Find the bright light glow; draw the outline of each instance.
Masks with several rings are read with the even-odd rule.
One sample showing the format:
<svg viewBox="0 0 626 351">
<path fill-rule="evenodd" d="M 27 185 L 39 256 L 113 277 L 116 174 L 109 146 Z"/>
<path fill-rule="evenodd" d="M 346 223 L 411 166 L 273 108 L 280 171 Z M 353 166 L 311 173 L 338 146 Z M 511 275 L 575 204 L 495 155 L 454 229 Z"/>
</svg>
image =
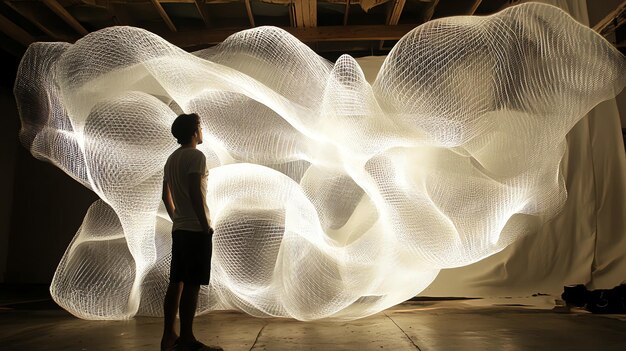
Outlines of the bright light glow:
<svg viewBox="0 0 626 351">
<path fill-rule="evenodd" d="M 129 27 L 113 27 L 89 34 L 75 43 L 37 43 L 30 46 L 22 61 L 15 88 L 22 122 L 21 139 L 36 157 L 52 162 L 102 197 L 91 207 L 59 266 L 50 289 L 56 302 L 78 317 L 93 319 L 121 319 L 141 315 L 160 315 L 169 270 L 171 225 L 160 206 L 162 171 L 166 158 L 177 146 L 169 131 L 173 119 L 183 111 L 201 115 L 206 142 L 201 146 L 210 167 L 207 201 L 215 231 L 211 286 L 203 291 L 198 311 L 235 308 L 257 316 L 283 316 L 303 320 L 365 317 L 413 296 L 429 285 L 440 269 L 466 265 L 493 254 L 529 232 L 524 218 L 549 218 L 557 212 L 567 196 L 559 169 L 566 133 L 592 107 L 620 91 L 626 82 L 626 60 L 608 42 L 555 7 L 531 3 L 516 6 L 489 17 L 452 17 L 429 22 L 408 33 L 389 54 L 374 84 L 368 84 L 354 59 L 344 55 L 333 65 L 283 30 L 264 26 L 234 34 L 219 46 L 190 54 L 147 31 Z"/>
</svg>

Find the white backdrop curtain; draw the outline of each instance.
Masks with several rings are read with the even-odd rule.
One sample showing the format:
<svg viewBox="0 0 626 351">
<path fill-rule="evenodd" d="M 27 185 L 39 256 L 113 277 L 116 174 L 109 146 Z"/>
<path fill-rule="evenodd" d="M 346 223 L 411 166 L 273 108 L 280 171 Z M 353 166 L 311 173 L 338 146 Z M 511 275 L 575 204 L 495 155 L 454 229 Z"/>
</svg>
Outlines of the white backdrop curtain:
<svg viewBox="0 0 626 351">
<path fill-rule="evenodd" d="M 419 295 L 426 296 L 526 296 L 537 293 L 561 294 L 564 285 L 586 284 L 588 289 L 607 289 L 626 282 L 626 164 L 621 131 L 619 111 L 615 99 L 599 104 L 569 132 L 567 140 L 568 148 L 561 165 L 566 178 L 568 193 L 568 200 L 562 212 L 544 225 L 537 233 L 521 239 L 497 254 L 471 265 L 453 269 L 442 270 L 436 280 Z M 589 25 L 586 0 L 553 0 L 543 2 L 557 6 L 568 12 L 581 23 Z M 368 79 L 372 83 L 385 57 L 366 57 L 357 59 Z"/>
</svg>

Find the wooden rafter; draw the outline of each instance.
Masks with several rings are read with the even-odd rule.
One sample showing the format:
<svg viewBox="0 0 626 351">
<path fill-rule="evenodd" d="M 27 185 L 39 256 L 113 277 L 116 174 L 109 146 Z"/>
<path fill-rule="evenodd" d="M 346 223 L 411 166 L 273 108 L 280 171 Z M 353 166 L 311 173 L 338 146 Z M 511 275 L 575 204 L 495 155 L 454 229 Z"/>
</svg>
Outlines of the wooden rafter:
<svg viewBox="0 0 626 351">
<path fill-rule="evenodd" d="M 317 27 L 317 0 L 302 0 L 302 10 L 304 22 L 304 27 Z"/>
<path fill-rule="evenodd" d="M 616 9 L 612 11 L 608 14 L 596 24 L 593 27 L 594 30 L 599 33 L 602 34 L 609 25 L 621 16 L 623 16 L 626 11 L 626 0 L 625 0 L 620 4 L 618 5 Z"/>
<path fill-rule="evenodd" d="M 399 21 L 400 17 L 405 5 L 406 1 L 407 0 L 393 0 L 389 2 L 389 4 L 386 22 L 387 25 L 397 25 Z"/>
<path fill-rule="evenodd" d="M 42 0 L 44 4 L 54 12 L 64 21 L 80 34 L 85 36 L 88 32 L 69 12 L 56 0 Z"/>
<path fill-rule="evenodd" d="M 342 26 L 329 26 L 317 27 L 317 0 L 271 0 L 289 4 L 292 26 L 285 29 L 304 42 L 311 43 L 329 41 L 378 41 L 381 49 L 383 41 L 398 40 L 416 25 L 398 25 L 398 23 L 408 0 L 390 0 L 387 5 L 386 25 L 348 25 L 350 7 L 354 0 L 325 0 L 338 4 L 345 4 L 345 12 Z M 151 0 L 143 4 L 153 4 L 169 28 L 164 28 L 156 33 L 174 44 L 185 48 L 200 47 L 221 42 L 231 34 L 250 27 L 232 28 L 216 28 L 209 31 L 203 28 L 178 31 L 163 7 L 165 3 L 178 3 L 196 7 L 207 25 L 207 16 L 202 10 L 207 11 L 206 0 Z M 29 21 L 53 40 L 73 41 L 77 37 L 68 37 L 47 24 L 46 17 L 37 12 L 39 8 L 31 5 L 33 1 L 5 1 L 17 14 Z M 593 29 L 605 36 L 619 27 L 626 25 L 626 0 L 621 0 L 619 5 L 605 17 L 592 27 Z M 61 4 L 67 3 L 59 0 L 42 0 L 42 2 L 79 33 L 86 35 L 87 31 Z M 33 36 L 16 24 L 15 19 L 2 17 L 2 30 L 17 42 L 27 45 L 33 41 Z M 105 7 L 114 15 L 118 24 L 137 25 L 124 21 L 119 22 L 120 14 L 130 14 L 125 6 L 133 1 L 122 0 L 85 0 L 94 4 Z M 446 10 L 441 4 L 452 6 L 458 0 L 420 0 L 428 2 L 421 18 L 428 21 L 436 10 Z M 464 0 L 461 5 L 465 14 L 473 14 L 482 4 L 487 5 L 487 1 L 475 0 Z M 247 16 L 251 26 L 255 27 L 255 20 L 252 13 L 251 0 L 242 0 L 246 7 Z M 517 4 L 520 0 L 500 0 L 496 5 Z M 367 46 L 371 47 L 369 43 L 358 43 L 358 47 Z M 484 8 L 493 9 L 492 2 Z M 623 46 L 622 42 L 614 44 Z M 209 0 L 215 2 L 220 0 Z"/>
<path fill-rule="evenodd" d="M 155 8 L 168 27 L 172 32 L 176 32 L 177 30 L 174 24 L 171 19 L 162 6 L 160 1 L 158 0 L 151 0 L 152 3 Z"/>
<path fill-rule="evenodd" d="M 20 15 L 36 26 L 38 28 L 44 33 L 54 40 L 66 40 L 69 38 L 64 38 L 57 34 L 53 32 L 37 18 L 32 10 L 25 10 L 22 8 L 13 4 L 13 2 L 8 1 L 4 3 L 11 8 Z"/>
<path fill-rule="evenodd" d="M 474 0 L 474 1 L 468 12 L 468 15 L 474 15 L 474 14 L 480 5 L 482 1 L 483 0 Z"/>
<path fill-rule="evenodd" d="M 391 0 L 388 4 L 387 10 L 386 23 L 388 25 L 397 25 L 401 16 L 403 10 L 406 2 L 406 0 Z M 384 42 L 382 39 L 379 43 L 378 48 L 380 50 L 384 47 Z"/>
<path fill-rule="evenodd" d="M 424 14 L 424 19 L 423 17 L 424 22 L 427 22 L 431 20 L 434 14 L 439 3 L 439 0 L 433 0 L 432 3 L 433 3 L 431 7 L 427 9 L 425 13 Z"/>
<path fill-rule="evenodd" d="M 26 31 L 17 25 L 7 18 L 0 14 L 0 30 L 8 36 L 12 38 L 20 43 L 25 46 L 29 45 L 35 41 L 34 37 Z"/>
<path fill-rule="evenodd" d="M 291 5 L 293 20 L 293 26 L 301 28 L 308 28 L 317 27 L 317 0 L 293 0 Z"/>
<path fill-rule="evenodd" d="M 416 26 L 415 24 L 403 24 L 391 26 L 383 25 L 364 25 L 342 26 L 326 26 L 310 28 L 284 27 L 282 28 L 290 33 L 303 42 L 330 41 L 394 40 L 398 40 Z M 231 29 L 215 29 L 210 31 L 202 30 L 158 33 L 162 37 L 175 45 L 183 48 L 192 47 L 198 47 L 203 45 L 219 43 L 223 41 L 229 36 L 239 31 L 247 29 L 248 28 L 233 28 Z"/>
<path fill-rule="evenodd" d="M 251 27 L 255 27 L 255 23 L 253 14 L 250 2 L 250 0 L 245 0 L 245 2 L 246 10 L 249 21 Z"/>
<path fill-rule="evenodd" d="M 198 12 L 202 19 L 206 27 L 209 27 L 209 21 L 208 17 L 209 17 L 205 7 L 205 1 L 203 0 L 195 0 L 193 1 L 198 11 Z"/>
</svg>

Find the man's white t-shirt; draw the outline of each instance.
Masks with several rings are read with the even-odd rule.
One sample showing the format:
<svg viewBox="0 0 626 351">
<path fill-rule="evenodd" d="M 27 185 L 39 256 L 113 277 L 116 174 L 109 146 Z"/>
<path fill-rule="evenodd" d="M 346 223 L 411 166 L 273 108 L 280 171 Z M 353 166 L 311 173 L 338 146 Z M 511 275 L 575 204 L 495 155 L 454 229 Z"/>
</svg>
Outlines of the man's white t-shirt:
<svg viewBox="0 0 626 351">
<path fill-rule="evenodd" d="M 183 230 L 201 232 L 203 230 L 196 214 L 193 209 L 189 192 L 189 174 L 198 173 L 202 175 L 201 180 L 201 189 L 203 200 L 206 196 L 206 192 L 208 172 L 206 165 L 206 159 L 203 153 L 199 150 L 195 148 L 179 148 L 170 155 L 165 165 L 164 172 L 164 179 L 169 186 L 175 207 L 172 230 Z M 207 220 L 210 218 L 208 208 L 205 201 L 203 201 L 205 212 L 207 216 Z"/>
</svg>

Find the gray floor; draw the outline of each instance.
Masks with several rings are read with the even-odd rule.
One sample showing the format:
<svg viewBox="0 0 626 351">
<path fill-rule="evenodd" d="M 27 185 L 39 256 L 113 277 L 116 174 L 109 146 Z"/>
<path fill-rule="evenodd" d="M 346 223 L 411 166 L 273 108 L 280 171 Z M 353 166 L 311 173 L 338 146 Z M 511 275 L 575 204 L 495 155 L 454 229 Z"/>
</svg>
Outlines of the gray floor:
<svg viewBox="0 0 626 351">
<path fill-rule="evenodd" d="M 198 317 L 196 321 L 196 334 L 205 343 L 221 345 L 226 351 L 255 350 L 356 350 L 360 351 L 379 350 L 614 350 L 626 350 L 626 315 L 595 315 L 581 311 L 569 311 L 520 305 L 511 301 L 458 300 L 454 301 L 410 301 L 367 318 L 348 322 L 321 321 L 307 323 L 278 318 L 260 319 L 232 311 L 219 311 Z M 55 307 L 51 301 L 41 300 L 0 306 L 0 350 L 158 350 L 162 319 L 140 317 L 127 321 L 87 321 L 78 319 Z"/>
</svg>

